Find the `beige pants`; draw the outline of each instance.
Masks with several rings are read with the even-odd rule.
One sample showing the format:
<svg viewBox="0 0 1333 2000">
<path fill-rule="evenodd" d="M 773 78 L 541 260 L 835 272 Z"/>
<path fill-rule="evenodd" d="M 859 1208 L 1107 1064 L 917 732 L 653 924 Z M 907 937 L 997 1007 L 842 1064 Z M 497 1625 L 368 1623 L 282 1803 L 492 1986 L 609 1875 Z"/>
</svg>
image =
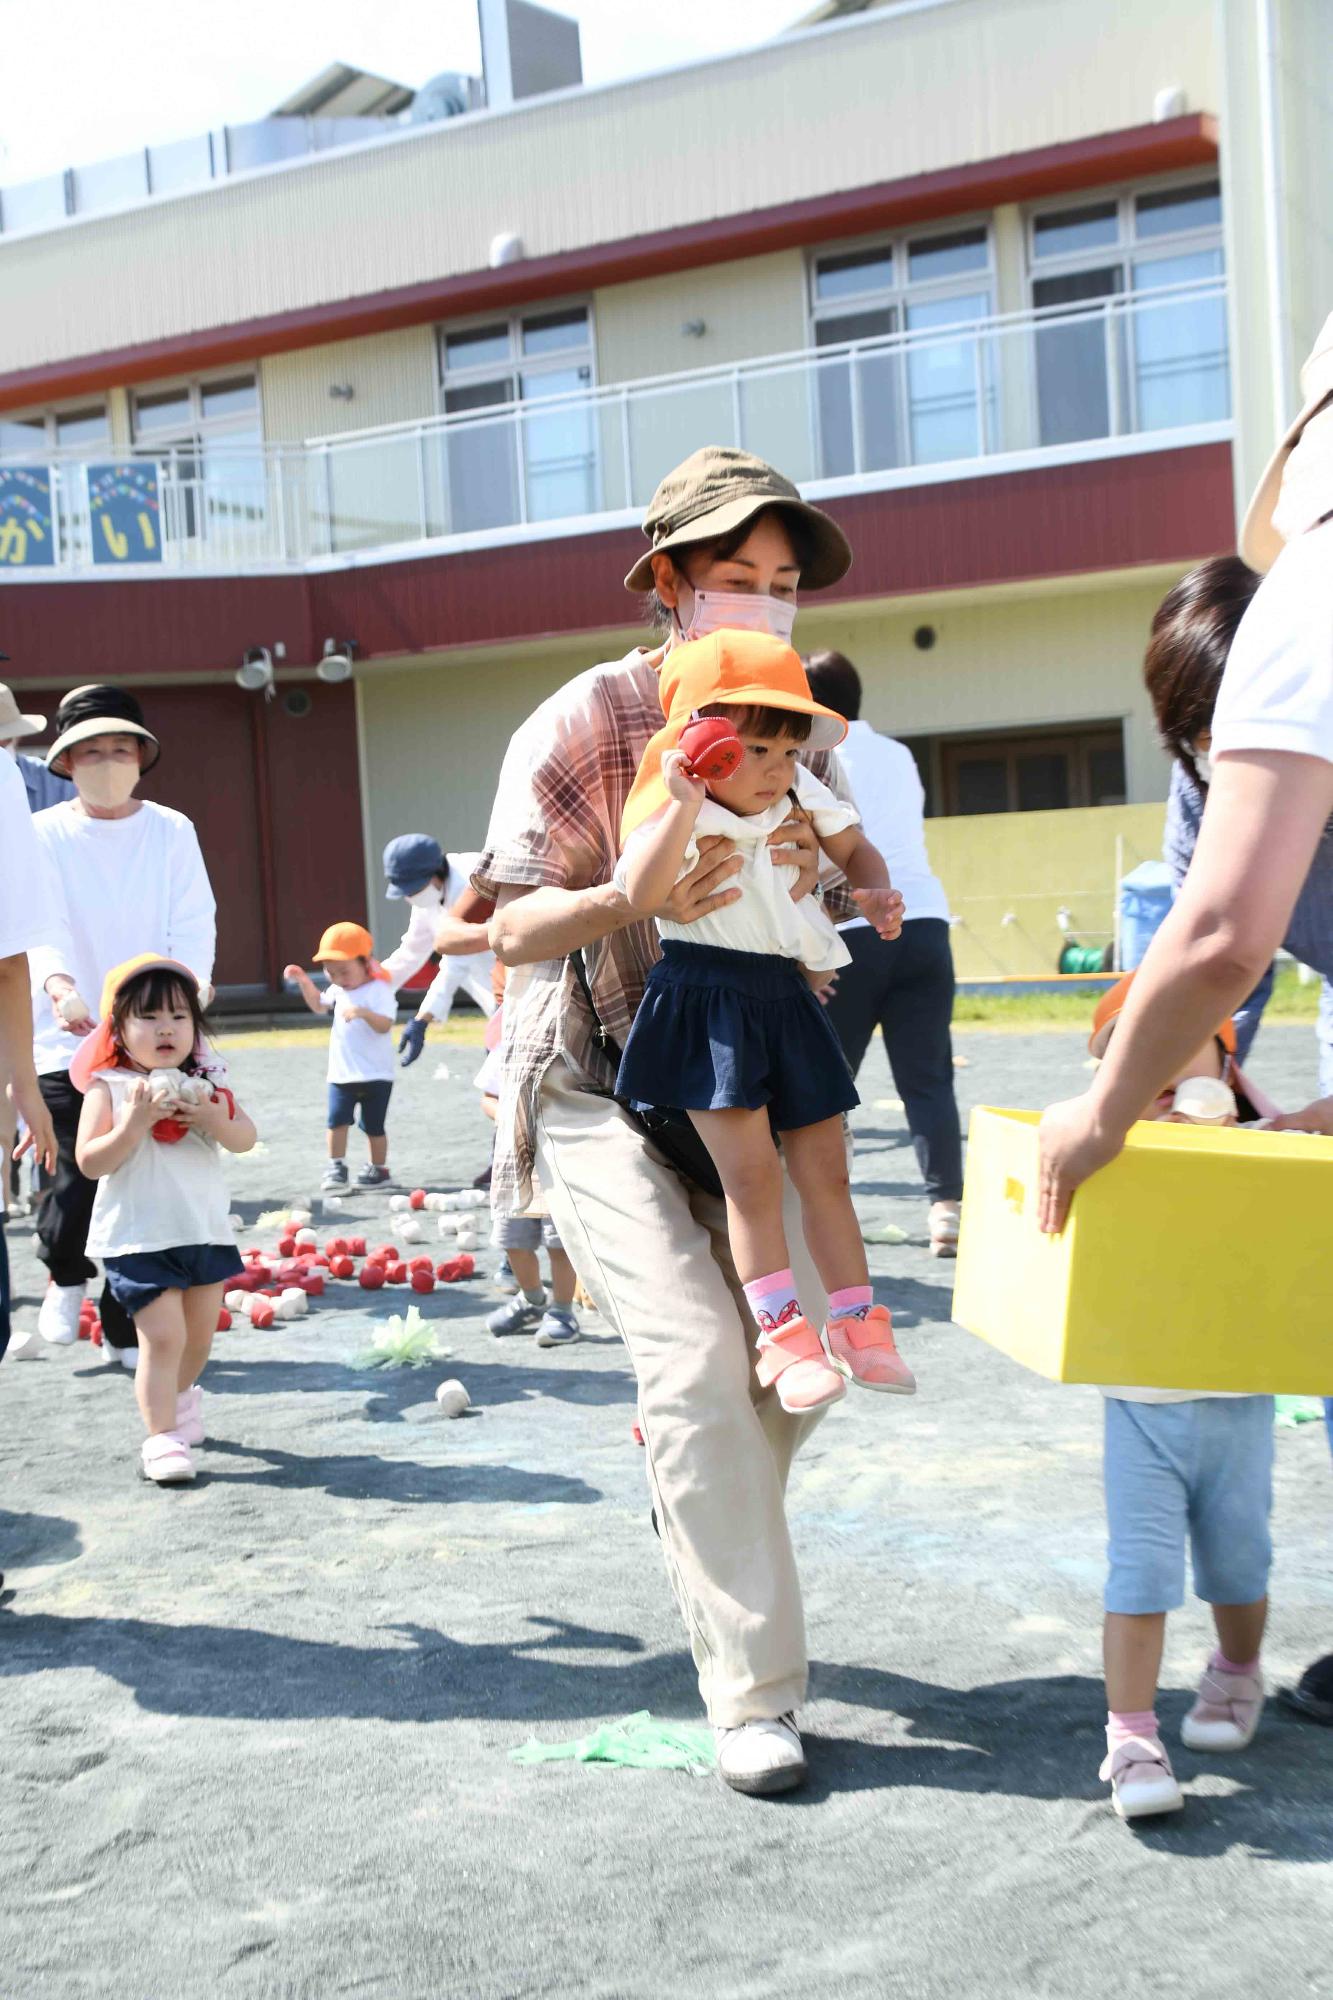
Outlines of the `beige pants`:
<svg viewBox="0 0 1333 2000">
<path fill-rule="evenodd" d="M 626 1342 L 636 1374 L 649 1480 L 671 1582 L 687 1626 L 707 1714 L 721 1726 L 778 1715 L 800 1704 L 806 1690 L 807 1664 L 802 1603 L 784 1509 L 784 1489 L 793 1454 L 819 1418 L 790 1416 L 755 1380 L 752 1363 L 757 1332 L 732 1263 L 722 1200 L 689 1189 L 612 1101 L 581 1089 L 566 1063 L 558 1061 L 544 1080 L 538 1114 L 537 1166 L 561 1240 L 600 1311 Z M 788 1186 L 784 1220 L 802 1302 L 811 1318 L 824 1316 L 826 1301 L 806 1251 L 794 1191 Z"/>
</svg>

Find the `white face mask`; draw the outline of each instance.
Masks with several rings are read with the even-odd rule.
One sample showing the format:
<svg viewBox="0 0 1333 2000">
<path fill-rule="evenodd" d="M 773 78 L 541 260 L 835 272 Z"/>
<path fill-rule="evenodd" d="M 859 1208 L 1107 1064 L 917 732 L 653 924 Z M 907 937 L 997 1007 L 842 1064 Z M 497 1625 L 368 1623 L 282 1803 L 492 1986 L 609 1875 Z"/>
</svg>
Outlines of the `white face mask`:
<svg viewBox="0 0 1333 2000">
<path fill-rule="evenodd" d="M 423 889 L 404 898 L 413 909 L 430 910 L 438 908 L 442 901 L 442 891 L 432 884 Z"/>
<path fill-rule="evenodd" d="M 678 610 L 672 613 L 673 635 L 684 642 L 699 640 L 721 629 L 766 632 L 790 644 L 796 613 L 796 603 L 768 595 L 700 589 L 694 592 L 689 625 L 682 627 Z"/>
<path fill-rule="evenodd" d="M 73 776 L 78 795 L 87 803 L 104 810 L 117 808 L 127 803 L 133 794 L 141 774 L 137 764 L 113 762 L 76 766 Z"/>
<path fill-rule="evenodd" d="M 1195 750 L 1193 754 L 1193 759 L 1198 776 L 1204 785 L 1210 785 L 1213 778 L 1213 763 L 1209 753 Z"/>
</svg>

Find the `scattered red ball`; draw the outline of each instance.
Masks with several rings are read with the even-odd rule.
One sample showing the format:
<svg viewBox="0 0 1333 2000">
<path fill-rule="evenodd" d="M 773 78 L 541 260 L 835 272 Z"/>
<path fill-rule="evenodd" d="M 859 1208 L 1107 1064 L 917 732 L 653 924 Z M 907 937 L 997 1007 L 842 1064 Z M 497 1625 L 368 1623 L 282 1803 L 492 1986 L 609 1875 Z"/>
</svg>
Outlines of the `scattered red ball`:
<svg viewBox="0 0 1333 2000">
<path fill-rule="evenodd" d="M 292 1258 L 297 1248 L 297 1242 L 294 1234 L 287 1233 L 281 1236 L 278 1241 L 277 1247 L 278 1255 L 284 1258 Z"/>
<path fill-rule="evenodd" d="M 433 1259 L 428 1255 L 418 1255 L 407 1260 L 409 1271 L 434 1270 Z"/>
<path fill-rule="evenodd" d="M 256 1329 L 263 1330 L 272 1326 L 275 1322 L 275 1312 L 273 1306 L 267 1303 L 258 1303 L 252 1310 L 250 1316 L 252 1326 Z"/>
<path fill-rule="evenodd" d="M 410 1281 L 411 1289 L 417 1293 L 428 1293 L 433 1291 L 435 1287 L 435 1278 L 433 1270 L 428 1268 L 424 1270 L 418 1269 L 413 1269 L 410 1274 Z"/>
<path fill-rule="evenodd" d="M 359 1284 L 363 1288 L 372 1290 L 382 1288 L 386 1281 L 386 1274 L 383 1265 L 375 1262 L 366 1262 L 359 1273 Z"/>
<path fill-rule="evenodd" d="M 409 1275 L 405 1265 L 399 1263 L 386 1268 L 386 1281 L 390 1284 L 399 1285 L 407 1282 Z"/>
<path fill-rule="evenodd" d="M 325 1288 L 325 1280 L 322 1271 L 307 1271 L 300 1276 L 296 1282 L 300 1288 L 310 1297 L 317 1297 L 323 1295 Z"/>
<path fill-rule="evenodd" d="M 365 1237 L 357 1237 L 348 1238 L 347 1247 L 349 1254 L 363 1258 L 367 1253 L 367 1243 Z"/>
<path fill-rule="evenodd" d="M 419 1210 L 424 1209 L 426 1202 L 426 1191 L 420 1188 L 411 1190 L 409 1197 L 410 1206 L 412 1210 Z"/>
<path fill-rule="evenodd" d="M 230 1329 L 232 1325 L 232 1316 L 229 1310 L 224 1306 L 219 1308 L 219 1312 L 217 1324 L 217 1332 L 225 1331 Z"/>
<path fill-rule="evenodd" d="M 337 1255 L 330 1260 L 330 1270 L 333 1277 L 339 1279 L 349 1279 L 355 1275 L 355 1267 L 353 1259 L 347 1255 Z"/>
</svg>

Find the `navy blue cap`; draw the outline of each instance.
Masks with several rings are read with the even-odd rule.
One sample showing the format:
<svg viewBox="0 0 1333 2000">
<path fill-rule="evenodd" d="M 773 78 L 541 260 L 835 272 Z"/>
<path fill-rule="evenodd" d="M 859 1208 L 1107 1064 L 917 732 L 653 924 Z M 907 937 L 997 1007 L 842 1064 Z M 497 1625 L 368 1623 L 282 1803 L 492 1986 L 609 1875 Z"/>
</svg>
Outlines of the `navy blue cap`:
<svg viewBox="0 0 1333 2000">
<path fill-rule="evenodd" d="M 383 854 L 383 867 L 387 880 L 386 893 L 390 899 L 403 899 L 426 888 L 434 876 L 447 877 L 448 868 L 447 859 L 438 841 L 426 834 L 405 834 L 388 841 Z"/>
</svg>

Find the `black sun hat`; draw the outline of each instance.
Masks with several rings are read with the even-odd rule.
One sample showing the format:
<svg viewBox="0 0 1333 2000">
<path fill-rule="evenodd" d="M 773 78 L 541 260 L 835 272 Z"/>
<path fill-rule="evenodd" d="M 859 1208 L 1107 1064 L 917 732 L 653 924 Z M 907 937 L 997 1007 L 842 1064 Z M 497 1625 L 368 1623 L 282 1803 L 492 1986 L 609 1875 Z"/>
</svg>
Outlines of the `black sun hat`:
<svg viewBox="0 0 1333 2000">
<path fill-rule="evenodd" d="M 151 748 L 141 759 L 141 768 L 146 772 L 155 765 L 161 755 L 159 742 L 144 723 L 142 709 L 136 697 L 127 690 L 103 683 L 74 689 L 61 700 L 54 722 L 56 737 L 46 757 L 47 768 L 61 777 L 69 777 L 66 755 L 69 749 L 96 736 L 114 734 L 130 734 L 142 739 Z"/>
</svg>

